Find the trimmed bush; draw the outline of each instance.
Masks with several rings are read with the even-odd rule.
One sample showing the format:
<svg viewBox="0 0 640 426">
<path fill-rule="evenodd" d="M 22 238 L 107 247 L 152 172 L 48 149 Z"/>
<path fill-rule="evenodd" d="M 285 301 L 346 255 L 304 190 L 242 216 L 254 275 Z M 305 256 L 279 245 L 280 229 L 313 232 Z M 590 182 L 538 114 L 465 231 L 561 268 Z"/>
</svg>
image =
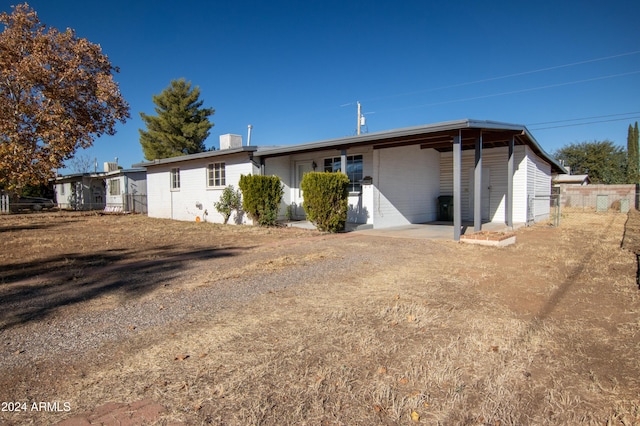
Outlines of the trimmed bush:
<svg viewBox="0 0 640 426">
<path fill-rule="evenodd" d="M 315 224 L 318 230 L 325 232 L 339 232 L 344 230 L 345 224 L 347 219 L 348 205 L 348 191 L 349 179 L 346 174 L 342 173 L 320 172 L 311 172 L 304 175 L 301 184 L 304 195 L 303 207 L 306 213 L 308 220 Z"/>
<path fill-rule="evenodd" d="M 261 226 L 274 226 L 276 223 L 280 203 L 283 193 L 283 188 L 280 179 L 276 176 L 246 175 L 241 175 L 239 185 L 242 192 L 242 206 L 247 215 Z"/>
<path fill-rule="evenodd" d="M 223 191 L 219 199 L 219 201 L 214 203 L 216 210 L 223 215 L 224 219 L 224 224 L 227 224 L 230 217 L 234 209 L 235 210 L 240 211 L 242 207 L 241 193 L 239 189 L 234 191 L 233 185 L 228 185 Z"/>
</svg>

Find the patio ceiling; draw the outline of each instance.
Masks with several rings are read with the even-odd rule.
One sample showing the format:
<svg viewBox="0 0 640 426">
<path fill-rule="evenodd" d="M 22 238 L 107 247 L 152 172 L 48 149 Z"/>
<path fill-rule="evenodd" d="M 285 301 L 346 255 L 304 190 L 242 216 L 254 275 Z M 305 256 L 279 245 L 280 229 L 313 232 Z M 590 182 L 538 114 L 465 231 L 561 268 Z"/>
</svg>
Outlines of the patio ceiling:
<svg viewBox="0 0 640 426">
<path fill-rule="evenodd" d="M 419 144 L 421 149 L 434 149 L 440 152 L 452 151 L 453 147 L 453 138 L 458 135 L 458 131 L 446 131 L 443 132 L 393 138 L 382 140 L 372 146 L 375 149 L 380 149 Z M 515 145 L 523 145 L 526 143 L 522 139 L 522 131 L 506 130 L 498 131 L 492 130 L 468 129 L 462 129 L 462 149 L 465 150 L 475 149 L 475 142 L 482 132 L 482 140 L 484 148 L 491 148 L 508 146 L 510 139 L 515 136 Z"/>
</svg>

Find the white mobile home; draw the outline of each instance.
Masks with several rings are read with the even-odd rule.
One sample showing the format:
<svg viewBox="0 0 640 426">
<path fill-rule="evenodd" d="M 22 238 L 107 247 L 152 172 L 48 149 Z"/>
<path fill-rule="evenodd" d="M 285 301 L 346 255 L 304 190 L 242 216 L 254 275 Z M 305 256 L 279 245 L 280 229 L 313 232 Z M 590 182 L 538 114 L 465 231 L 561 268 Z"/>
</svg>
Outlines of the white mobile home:
<svg viewBox="0 0 640 426">
<path fill-rule="evenodd" d="M 54 179 L 54 190 L 58 207 L 62 209 L 79 210 L 102 210 L 116 212 L 129 212 L 146 213 L 146 172 L 144 168 L 128 169 L 120 169 L 111 166 L 112 171 L 107 171 L 107 165 L 116 163 L 105 163 L 105 172 L 83 173 L 59 176 Z"/>
<path fill-rule="evenodd" d="M 99 173 L 78 173 L 74 174 L 66 175 L 56 177 L 54 181 L 54 189 L 57 206 L 61 209 L 74 210 L 99 210 L 104 209 L 106 196 L 105 187 L 105 183 Z"/>
<path fill-rule="evenodd" d="M 132 169 L 120 169 L 104 173 L 101 177 L 105 180 L 106 211 L 117 212 L 147 213 L 147 195 L 146 172 L 145 168 L 134 168 Z"/>
</svg>

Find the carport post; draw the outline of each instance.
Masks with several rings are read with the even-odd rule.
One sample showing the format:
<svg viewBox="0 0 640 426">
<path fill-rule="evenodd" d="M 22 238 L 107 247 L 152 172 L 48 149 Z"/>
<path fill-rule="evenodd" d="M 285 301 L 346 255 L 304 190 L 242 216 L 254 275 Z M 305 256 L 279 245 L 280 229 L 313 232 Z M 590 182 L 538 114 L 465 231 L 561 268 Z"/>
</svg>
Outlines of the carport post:
<svg viewBox="0 0 640 426">
<path fill-rule="evenodd" d="M 453 138 L 453 208 L 454 224 L 454 241 L 459 241 L 461 234 L 461 150 L 461 130 L 459 130 L 457 135 Z"/>
<path fill-rule="evenodd" d="M 506 225 L 509 227 L 513 227 L 513 187 L 514 165 L 514 142 L 515 136 L 511 136 L 508 147 L 508 166 L 507 164 L 508 172 L 507 180 L 508 182 L 507 188 L 506 213 Z"/>
<path fill-rule="evenodd" d="M 474 232 L 478 232 L 481 231 L 482 223 L 482 184 L 482 131 L 481 131 L 475 142 L 475 158 L 474 181 Z"/>
</svg>

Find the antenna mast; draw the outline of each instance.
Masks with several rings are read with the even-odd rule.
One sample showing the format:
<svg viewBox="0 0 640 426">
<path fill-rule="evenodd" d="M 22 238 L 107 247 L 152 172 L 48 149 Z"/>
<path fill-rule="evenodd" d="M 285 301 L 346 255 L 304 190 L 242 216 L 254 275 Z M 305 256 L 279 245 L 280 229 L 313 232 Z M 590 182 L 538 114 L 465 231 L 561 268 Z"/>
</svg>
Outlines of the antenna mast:
<svg viewBox="0 0 640 426">
<path fill-rule="evenodd" d="M 357 101 L 357 135 L 360 135 L 361 133 L 361 120 L 362 116 L 361 111 L 361 105 L 359 101 Z"/>
</svg>

